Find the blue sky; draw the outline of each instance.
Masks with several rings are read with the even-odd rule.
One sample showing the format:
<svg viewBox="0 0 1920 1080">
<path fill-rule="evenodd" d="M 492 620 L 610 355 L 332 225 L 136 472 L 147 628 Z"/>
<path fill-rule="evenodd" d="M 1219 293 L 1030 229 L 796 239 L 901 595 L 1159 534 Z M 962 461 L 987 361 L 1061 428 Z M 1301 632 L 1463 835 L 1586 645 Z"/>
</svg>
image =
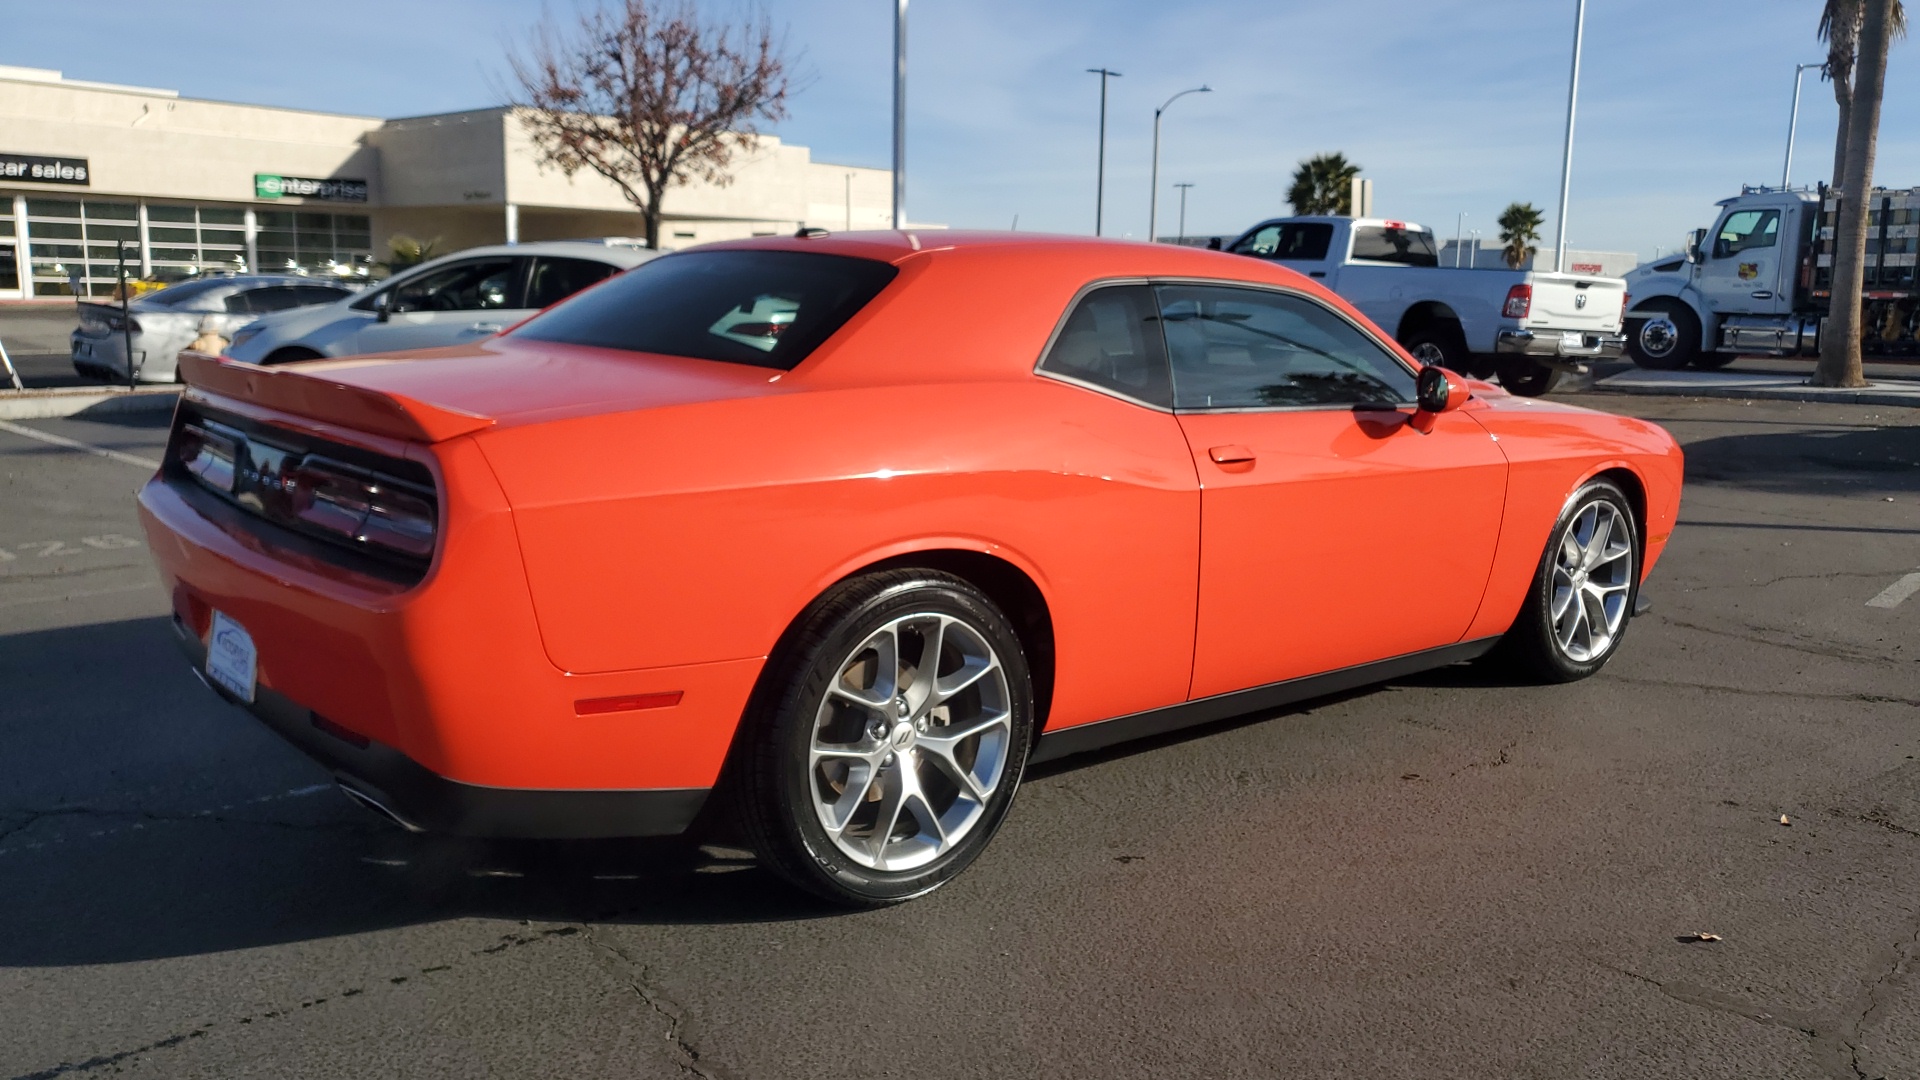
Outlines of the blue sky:
<svg viewBox="0 0 1920 1080">
<path fill-rule="evenodd" d="M 1491 238 L 1492 220 L 1509 200 L 1533 201 L 1552 220 L 1557 197 L 1574 0 L 1159 0 L 912 0 L 908 208 L 913 219 L 982 227 L 1091 232 L 1099 81 L 1083 69 L 1102 65 L 1125 73 L 1111 84 L 1106 217 L 1108 235 L 1146 235 L 1152 109 L 1173 92 L 1206 82 L 1217 92 L 1185 97 L 1166 114 L 1162 156 L 1162 231 L 1171 231 L 1175 181 L 1190 181 L 1189 232 L 1231 232 L 1286 209 L 1283 194 L 1293 164 L 1315 151 L 1342 150 L 1376 181 L 1376 212 L 1423 222 L 1451 237 L 1459 211 Z M 102 1 L 10 5 L 0 63 L 59 68 L 71 77 L 174 88 L 192 96 L 392 117 L 495 104 L 505 69 L 502 56 L 545 12 L 567 18 L 573 3 L 524 0 L 331 0 L 322 6 L 184 0 L 168 4 Z M 1573 246 L 1651 253 L 1675 248 L 1687 228 L 1710 224 L 1711 203 L 1749 184 L 1779 180 L 1794 63 L 1819 59 L 1816 0 L 1589 0 L 1569 232 Z M 813 149 L 815 159 L 884 167 L 890 160 L 891 0 L 767 0 L 758 7 L 785 30 L 809 80 L 775 133 Z M 1896 43 L 1890 67 L 1876 179 L 1901 186 L 1920 185 L 1920 42 Z M 1830 88 L 1807 74 L 1793 176 L 1810 183 L 1830 171 L 1835 111 Z M 716 16 L 751 9 L 727 0 L 702 0 Z"/>
</svg>

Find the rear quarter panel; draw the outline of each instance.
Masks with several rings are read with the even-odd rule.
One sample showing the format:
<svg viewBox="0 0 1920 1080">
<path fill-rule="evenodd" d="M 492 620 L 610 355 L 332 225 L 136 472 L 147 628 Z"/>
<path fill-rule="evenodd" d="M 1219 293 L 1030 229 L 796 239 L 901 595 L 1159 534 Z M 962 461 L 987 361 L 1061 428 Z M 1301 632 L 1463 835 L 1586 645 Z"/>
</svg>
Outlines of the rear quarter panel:
<svg viewBox="0 0 1920 1080">
<path fill-rule="evenodd" d="M 1057 648 L 1050 728 L 1183 701 L 1190 673 L 1198 553 L 1199 493 L 1189 453 L 1175 418 L 1080 388 L 1027 374 L 1018 380 L 846 388 L 704 403 L 497 430 L 480 442 L 510 498 L 547 654 L 569 672 L 597 672 L 764 657 L 798 614 L 832 583 L 876 561 L 916 551 L 958 549 L 994 554 L 1027 572 L 1048 601 Z"/>
<path fill-rule="evenodd" d="M 1678 444 L 1663 428 L 1649 422 L 1537 399 L 1500 395 L 1482 399 L 1486 407 L 1473 409 L 1472 415 L 1497 438 L 1510 463 L 1506 512 L 1485 599 L 1468 634 L 1468 639 L 1503 634 L 1516 617 L 1544 552 L 1551 529 L 1568 500 L 1583 484 L 1602 473 L 1619 470 L 1631 476 L 1641 489 L 1644 549 L 1640 578 L 1644 582 L 1658 560 L 1677 521 L 1683 476 L 1683 456 Z"/>
</svg>

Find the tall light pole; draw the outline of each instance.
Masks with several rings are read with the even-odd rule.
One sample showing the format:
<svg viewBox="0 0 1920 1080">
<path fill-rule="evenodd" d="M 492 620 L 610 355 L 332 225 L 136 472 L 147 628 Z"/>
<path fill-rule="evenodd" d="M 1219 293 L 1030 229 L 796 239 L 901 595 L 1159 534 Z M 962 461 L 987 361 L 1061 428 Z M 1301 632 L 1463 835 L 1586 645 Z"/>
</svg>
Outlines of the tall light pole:
<svg viewBox="0 0 1920 1080">
<path fill-rule="evenodd" d="M 1104 188 L 1104 152 L 1106 137 L 1107 91 L 1108 80 L 1113 77 L 1121 77 L 1121 73 L 1103 68 L 1086 69 L 1088 73 L 1095 73 L 1101 75 L 1101 90 L 1096 197 L 1096 224 L 1095 235 L 1099 237 L 1102 233 L 1103 202 Z"/>
<path fill-rule="evenodd" d="M 1460 268 L 1463 251 L 1462 245 L 1464 237 L 1464 218 L 1468 215 L 1464 210 L 1458 214 L 1456 230 L 1456 268 Z"/>
<path fill-rule="evenodd" d="M 906 170 L 905 152 L 906 132 L 907 28 L 908 0 L 896 0 L 894 32 L 895 69 L 893 103 L 893 169 L 892 224 L 895 229 L 905 228 Z"/>
<path fill-rule="evenodd" d="M 1805 71 L 1825 67 L 1823 62 L 1797 64 L 1794 86 L 1786 152 L 1781 186 L 1783 190 L 1788 188 L 1794 147 L 1798 108 L 1800 102 L 1802 78 Z"/>
<path fill-rule="evenodd" d="M 1574 35 L 1563 163 L 1563 170 L 1557 222 L 1555 272 L 1564 272 L 1566 251 L 1566 225 L 1570 192 L 1570 175 L 1575 126 L 1575 118 L 1586 0 L 1576 0 L 1576 22 Z"/>
<path fill-rule="evenodd" d="M 1177 240 L 1184 243 L 1184 226 L 1188 189 L 1196 185 L 1191 182 L 1181 182 L 1173 185 L 1180 190 L 1180 202 L 1178 233 Z"/>
<path fill-rule="evenodd" d="M 1169 98 L 1154 114 L 1151 175 L 1152 193 L 1150 199 L 1150 218 L 1147 239 L 1148 243 L 1157 242 L 1157 199 L 1158 189 L 1157 182 L 1162 114 L 1177 99 L 1190 93 L 1211 92 L 1210 86 L 1202 84 L 1202 86 L 1182 91 Z"/>
</svg>

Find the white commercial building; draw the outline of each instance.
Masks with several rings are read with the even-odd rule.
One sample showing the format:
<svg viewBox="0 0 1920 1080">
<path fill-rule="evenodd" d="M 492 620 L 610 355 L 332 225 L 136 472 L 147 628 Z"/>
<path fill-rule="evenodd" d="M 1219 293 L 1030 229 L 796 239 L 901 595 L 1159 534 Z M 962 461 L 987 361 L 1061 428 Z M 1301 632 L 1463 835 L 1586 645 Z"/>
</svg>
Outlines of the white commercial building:
<svg viewBox="0 0 1920 1080">
<path fill-rule="evenodd" d="M 439 254 L 487 243 L 644 234 L 642 219 L 613 184 L 588 171 L 569 176 L 541 162 L 528 134 L 511 109 L 499 108 L 392 120 L 182 98 L 174 91 L 67 80 L 58 71 L 0 66 L 0 299 L 112 292 L 122 251 L 136 274 L 174 278 L 219 269 L 364 274 L 389 255 L 388 241 L 399 234 L 436 242 Z M 814 162 L 808 150 L 767 136 L 736 158 L 729 185 L 698 182 L 667 192 L 660 246 L 670 249 L 712 240 L 791 232 L 804 225 L 839 230 L 890 225 L 890 171 Z"/>
</svg>

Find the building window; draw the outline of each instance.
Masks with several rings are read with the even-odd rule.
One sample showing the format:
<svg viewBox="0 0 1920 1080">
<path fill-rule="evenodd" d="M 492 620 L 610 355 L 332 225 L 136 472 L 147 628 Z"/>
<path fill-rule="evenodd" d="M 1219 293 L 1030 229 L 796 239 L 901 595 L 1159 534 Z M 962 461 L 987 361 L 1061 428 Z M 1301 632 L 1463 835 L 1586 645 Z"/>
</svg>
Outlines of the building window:
<svg viewBox="0 0 1920 1080">
<path fill-rule="evenodd" d="M 78 279 L 80 295 L 111 296 L 116 286 L 118 271 L 116 242 L 129 241 L 125 253 L 133 275 L 139 275 L 140 259 L 137 204 L 129 202 L 27 198 L 30 273 L 35 295 L 73 295 L 72 281 Z"/>
<path fill-rule="evenodd" d="M 163 281 L 185 280 L 210 271 L 247 271 L 244 211 L 236 207 L 148 204 L 148 231 L 153 277 Z"/>
<path fill-rule="evenodd" d="M 365 276 L 372 263 L 370 218 L 365 215 L 299 211 L 261 210 L 256 215 L 258 225 L 257 252 L 260 272 L 294 272 L 322 276 Z"/>
</svg>

